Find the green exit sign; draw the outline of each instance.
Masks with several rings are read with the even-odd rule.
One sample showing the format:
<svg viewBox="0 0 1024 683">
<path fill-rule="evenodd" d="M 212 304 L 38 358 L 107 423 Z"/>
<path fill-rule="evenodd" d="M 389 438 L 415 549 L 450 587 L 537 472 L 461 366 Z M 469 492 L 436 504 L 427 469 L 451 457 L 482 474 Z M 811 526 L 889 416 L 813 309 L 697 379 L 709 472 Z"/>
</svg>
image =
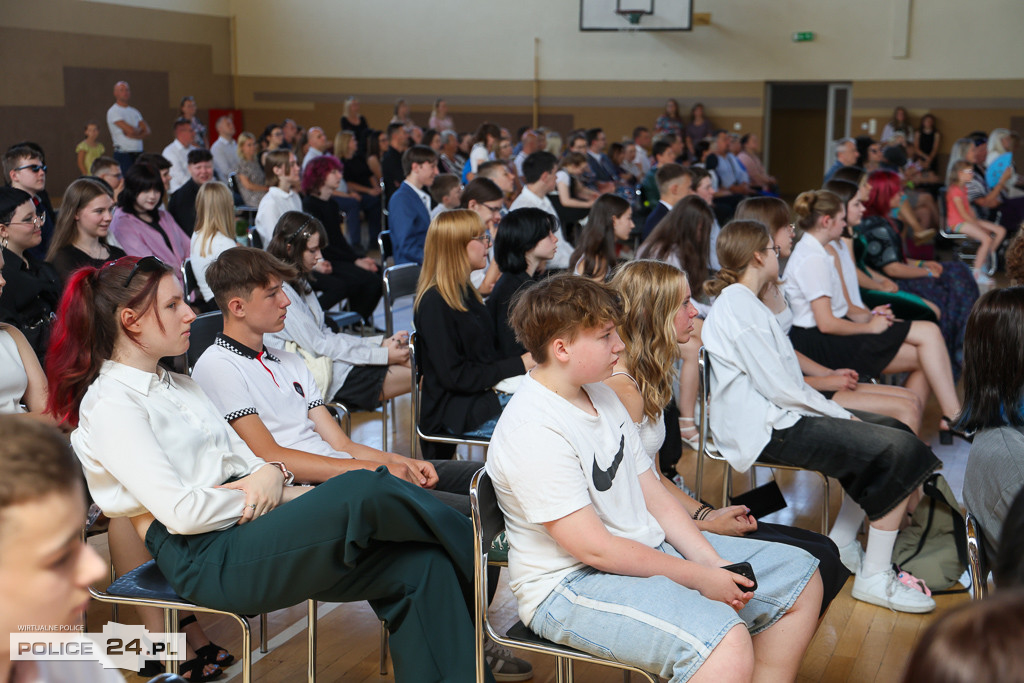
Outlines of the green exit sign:
<svg viewBox="0 0 1024 683">
<path fill-rule="evenodd" d="M 814 40 L 814 33 L 809 31 L 805 31 L 803 32 L 796 32 L 792 34 L 792 38 L 793 42 L 808 42 Z"/>
</svg>

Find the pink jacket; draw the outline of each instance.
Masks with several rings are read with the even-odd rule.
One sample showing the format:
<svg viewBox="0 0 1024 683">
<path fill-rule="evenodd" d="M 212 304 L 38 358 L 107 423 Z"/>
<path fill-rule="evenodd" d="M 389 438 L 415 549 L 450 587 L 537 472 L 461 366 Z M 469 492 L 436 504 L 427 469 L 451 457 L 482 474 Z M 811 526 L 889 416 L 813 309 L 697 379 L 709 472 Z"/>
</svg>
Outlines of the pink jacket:
<svg viewBox="0 0 1024 683">
<path fill-rule="evenodd" d="M 175 274 L 181 284 L 181 266 L 190 254 L 190 239 L 165 209 L 159 208 L 159 224 L 172 244 L 170 249 L 158 230 L 135 216 L 118 207 L 114 212 L 109 231 L 128 256 L 155 256 L 175 270 Z"/>
</svg>

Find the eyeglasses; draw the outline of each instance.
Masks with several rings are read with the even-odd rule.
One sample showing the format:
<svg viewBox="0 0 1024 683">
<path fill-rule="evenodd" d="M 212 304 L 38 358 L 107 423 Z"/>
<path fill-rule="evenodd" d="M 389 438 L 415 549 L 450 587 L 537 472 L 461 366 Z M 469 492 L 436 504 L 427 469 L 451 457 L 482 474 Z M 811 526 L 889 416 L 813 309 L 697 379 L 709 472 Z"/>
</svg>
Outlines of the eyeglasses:
<svg viewBox="0 0 1024 683">
<path fill-rule="evenodd" d="M 492 243 L 492 239 L 490 233 L 485 232 L 482 234 L 471 238 L 471 240 L 478 241 L 486 246 L 490 246 Z"/>
<path fill-rule="evenodd" d="M 13 169 L 14 172 L 25 170 L 29 170 L 34 173 L 43 172 L 47 171 L 47 166 L 40 164 L 27 164 Z"/>
<path fill-rule="evenodd" d="M 494 214 L 500 213 L 503 207 L 502 204 L 496 207 L 491 205 L 483 204 L 481 205 L 488 209 Z"/>
<path fill-rule="evenodd" d="M 146 256 L 137 261 L 129 273 L 124 283 L 123 287 L 127 289 L 137 272 L 141 271 L 149 273 L 161 272 L 169 270 L 168 266 L 155 256 Z"/>
<path fill-rule="evenodd" d="M 26 221 L 11 221 L 5 224 L 9 226 L 14 225 L 32 225 L 35 227 L 39 227 L 44 224 L 45 220 L 43 216 L 38 215 L 34 215 L 32 220 Z"/>
<path fill-rule="evenodd" d="M 781 251 L 779 245 L 771 245 L 773 246 L 766 247 L 763 251 L 773 251 L 778 259 L 781 255 Z"/>
</svg>

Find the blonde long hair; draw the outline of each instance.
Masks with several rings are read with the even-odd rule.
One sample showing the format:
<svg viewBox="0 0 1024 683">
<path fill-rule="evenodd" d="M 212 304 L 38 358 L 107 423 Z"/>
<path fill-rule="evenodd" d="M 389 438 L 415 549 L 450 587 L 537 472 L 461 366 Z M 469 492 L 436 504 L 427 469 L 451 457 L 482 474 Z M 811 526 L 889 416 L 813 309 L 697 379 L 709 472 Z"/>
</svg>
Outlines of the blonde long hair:
<svg viewBox="0 0 1024 683">
<path fill-rule="evenodd" d="M 675 315 L 684 302 L 684 291 L 689 288 L 686 274 L 674 266 L 660 261 L 641 259 L 629 262 L 617 269 L 610 283 L 620 296 L 623 314 L 618 324 L 618 332 L 625 346 L 621 356 L 637 382 L 643 401 L 643 413 L 652 421 L 657 419 L 672 398 L 672 389 L 675 377 L 674 363 L 679 354 L 674 322 Z"/>
<path fill-rule="evenodd" d="M 457 209 L 440 213 L 431 223 L 427 232 L 424 248 L 424 257 L 413 309 L 417 310 L 424 295 L 431 289 L 436 288 L 448 307 L 461 312 L 468 311 L 464 301 L 467 291 L 482 302 L 482 298 L 470 281 L 470 274 L 473 269 L 468 257 L 467 246 L 471 240 L 485 233 L 484 225 L 477 212 L 467 209 Z"/>
<path fill-rule="evenodd" d="M 231 191 L 221 182 L 213 181 L 203 184 L 199 189 L 196 200 L 196 221 L 195 234 L 199 236 L 198 245 L 198 255 L 204 257 L 210 255 L 211 243 L 217 233 L 234 240 L 234 205 Z"/>
</svg>

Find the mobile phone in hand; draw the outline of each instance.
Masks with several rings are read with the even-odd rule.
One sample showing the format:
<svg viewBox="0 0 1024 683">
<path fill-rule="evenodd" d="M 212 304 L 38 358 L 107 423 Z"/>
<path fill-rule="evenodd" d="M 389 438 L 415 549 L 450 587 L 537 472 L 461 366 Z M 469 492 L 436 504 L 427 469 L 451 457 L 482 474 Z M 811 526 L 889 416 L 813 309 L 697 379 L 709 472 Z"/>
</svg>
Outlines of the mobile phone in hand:
<svg viewBox="0 0 1024 683">
<path fill-rule="evenodd" d="M 748 588 L 746 587 L 740 587 L 746 592 L 755 592 L 758 586 L 755 574 L 749 562 L 742 562 L 721 567 L 724 569 L 740 575 L 753 581 L 753 586 Z"/>
</svg>

